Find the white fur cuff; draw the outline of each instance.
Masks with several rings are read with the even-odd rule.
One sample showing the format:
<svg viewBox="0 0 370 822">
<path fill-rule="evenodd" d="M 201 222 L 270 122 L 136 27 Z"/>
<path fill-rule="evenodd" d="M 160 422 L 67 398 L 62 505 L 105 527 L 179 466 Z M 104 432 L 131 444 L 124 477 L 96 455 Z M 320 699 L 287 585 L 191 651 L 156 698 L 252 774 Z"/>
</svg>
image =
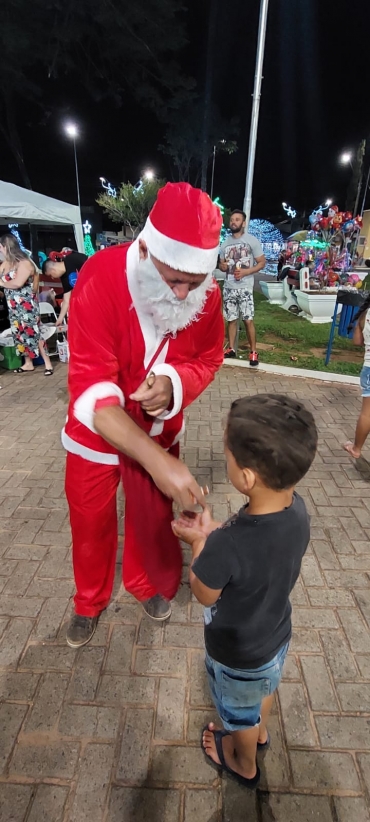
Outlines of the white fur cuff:
<svg viewBox="0 0 370 822">
<path fill-rule="evenodd" d="M 166 376 L 171 379 L 173 390 L 173 406 L 170 411 L 166 411 L 162 414 L 155 418 L 158 420 L 169 420 L 178 414 L 182 410 L 183 394 L 182 382 L 179 375 L 174 367 L 165 363 L 152 366 L 152 370 L 155 375 L 162 376 Z"/>
<path fill-rule="evenodd" d="M 76 419 L 94 433 L 97 433 L 93 423 L 95 404 L 97 400 L 113 396 L 119 397 L 121 407 L 123 408 L 125 404 L 124 394 L 116 384 L 109 382 L 100 382 L 89 387 L 76 401 L 74 405 L 74 415 Z"/>
</svg>

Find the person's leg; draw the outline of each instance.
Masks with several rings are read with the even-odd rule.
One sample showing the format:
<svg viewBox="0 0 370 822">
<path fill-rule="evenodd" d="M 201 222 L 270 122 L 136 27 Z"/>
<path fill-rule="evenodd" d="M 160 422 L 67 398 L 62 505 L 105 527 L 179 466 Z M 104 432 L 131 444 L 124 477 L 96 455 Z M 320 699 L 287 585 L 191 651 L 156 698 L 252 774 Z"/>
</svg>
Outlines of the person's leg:
<svg viewBox="0 0 370 822">
<path fill-rule="evenodd" d="M 238 320 L 233 320 L 228 323 L 228 336 L 230 350 L 231 349 L 235 351 L 235 346 L 237 330 Z"/>
<path fill-rule="evenodd" d="M 47 351 L 47 347 L 44 342 L 40 339 L 39 343 L 39 347 L 41 356 L 44 361 L 46 371 L 53 373 L 53 368 L 49 355 Z"/>
<path fill-rule="evenodd" d="M 361 455 L 361 451 L 370 432 L 370 395 L 362 398 L 362 406 L 360 415 L 357 422 L 355 437 L 354 443 L 348 441 L 344 446 L 345 450 L 353 457 L 357 460 Z"/>
<path fill-rule="evenodd" d="M 256 776 L 257 770 L 257 765 L 256 761 L 259 726 L 245 730 L 237 731 L 233 731 L 222 737 L 222 747 L 223 753 L 227 767 L 247 779 L 252 779 Z M 205 751 L 212 759 L 217 764 L 221 764 L 217 753 L 214 733 L 215 727 L 211 722 L 208 729 L 203 732 L 203 746 Z"/>
<path fill-rule="evenodd" d="M 66 472 L 66 494 L 69 506 L 72 535 L 73 566 L 76 586 L 75 609 L 78 615 L 86 617 L 97 617 L 109 602 L 113 586 L 118 536 L 116 502 L 116 494 L 119 481 L 119 466 L 102 465 L 85 460 L 79 456 L 68 453 Z"/>
<path fill-rule="evenodd" d="M 274 693 L 263 699 L 261 706 L 261 721 L 259 727 L 258 743 L 261 745 L 265 745 L 269 737 L 267 727 L 267 722 L 273 705 L 274 699 Z"/>
<path fill-rule="evenodd" d="M 250 350 L 249 361 L 251 366 L 258 366 L 258 355 L 256 349 L 256 334 L 254 322 L 254 303 L 253 294 L 246 290 L 242 292 L 241 303 L 241 315 L 244 322 Z"/>
<path fill-rule="evenodd" d="M 235 357 L 235 346 L 239 316 L 239 304 L 236 289 L 228 289 L 224 291 L 224 316 L 228 324 L 228 329 L 227 329 L 229 345 L 225 352 L 225 357 Z"/>
<path fill-rule="evenodd" d="M 246 331 L 248 341 L 251 353 L 256 351 L 256 334 L 254 322 L 253 320 L 244 320 Z"/>
<path fill-rule="evenodd" d="M 32 361 L 31 357 L 25 354 L 23 355 L 24 359 L 24 362 L 20 369 L 23 371 L 33 371 L 34 369 L 33 361 Z"/>
</svg>

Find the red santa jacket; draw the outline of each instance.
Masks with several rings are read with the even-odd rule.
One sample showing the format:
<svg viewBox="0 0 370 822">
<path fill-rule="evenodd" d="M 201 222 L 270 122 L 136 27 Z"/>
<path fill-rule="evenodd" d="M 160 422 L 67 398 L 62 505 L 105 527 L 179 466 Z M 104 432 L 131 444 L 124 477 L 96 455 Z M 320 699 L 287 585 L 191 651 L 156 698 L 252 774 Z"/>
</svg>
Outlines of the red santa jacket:
<svg viewBox="0 0 370 822">
<path fill-rule="evenodd" d="M 199 396 L 213 379 L 223 360 L 224 329 L 221 308 L 221 296 L 218 286 L 209 292 L 202 312 L 196 321 L 172 338 L 168 338 L 160 351 L 162 337 L 158 334 L 150 315 L 143 311 L 136 275 L 138 260 L 138 243 L 126 247 L 118 246 L 98 253 L 89 259 L 82 268 L 72 296 L 69 318 L 68 337 L 70 351 L 69 382 L 70 401 L 66 425 L 62 435 L 62 442 L 66 449 L 91 461 L 106 464 L 118 464 L 118 452 L 95 432 L 93 421 L 96 403 L 119 404 L 148 434 L 156 439 L 163 448 L 168 448 L 180 439 L 183 429 L 183 410 Z M 173 402 L 171 410 L 156 418 L 150 417 L 129 397 L 144 380 L 154 357 L 150 370 L 170 377 L 173 385 Z"/>
</svg>

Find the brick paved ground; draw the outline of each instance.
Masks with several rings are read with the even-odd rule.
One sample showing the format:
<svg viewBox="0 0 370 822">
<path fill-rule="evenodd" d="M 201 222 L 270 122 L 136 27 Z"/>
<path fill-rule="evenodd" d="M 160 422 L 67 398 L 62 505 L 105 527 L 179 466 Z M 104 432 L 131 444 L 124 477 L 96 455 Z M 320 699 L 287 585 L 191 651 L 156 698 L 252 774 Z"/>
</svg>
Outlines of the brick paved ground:
<svg viewBox="0 0 370 822">
<path fill-rule="evenodd" d="M 370 486 L 341 451 L 340 443 L 352 433 L 359 406 L 356 388 L 251 373 L 238 368 L 225 368 L 213 386 L 190 411 L 185 451 L 188 464 L 211 489 L 216 516 L 221 519 L 240 506 L 240 499 L 226 482 L 222 452 L 222 420 L 233 397 L 253 392 L 280 391 L 303 397 L 315 414 L 321 437 L 318 458 L 301 487 L 312 515 L 312 545 L 304 563 L 302 577 L 294 592 L 294 639 L 271 723 L 272 748 L 262 762 L 262 788 L 255 796 L 216 776 L 199 752 L 199 732 L 205 720 L 213 716 L 204 680 L 200 606 L 190 598 L 186 569 L 171 621 L 162 628 L 145 619 L 139 606 L 119 589 L 119 564 L 114 598 L 90 646 L 75 653 L 65 646 L 64 635 L 73 587 L 69 555 L 70 536 L 63 487 L 64 456 L 59 444 L 59 431 L 65 415 L 65 368 L 59 365 L 53 378 L 1 374 L 0 411 L 0 634 L 0 822 L 246 822 L 369 822 L 370 760 Z"/>
</svg>

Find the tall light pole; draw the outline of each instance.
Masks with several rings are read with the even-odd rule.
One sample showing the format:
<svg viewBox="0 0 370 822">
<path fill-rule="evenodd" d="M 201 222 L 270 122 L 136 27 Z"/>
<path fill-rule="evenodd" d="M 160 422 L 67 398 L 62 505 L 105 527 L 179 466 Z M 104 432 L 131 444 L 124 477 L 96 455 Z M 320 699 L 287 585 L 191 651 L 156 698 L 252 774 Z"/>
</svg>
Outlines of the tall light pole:
<svg viewBox="0 0 370 822">
<path fill-rule="evenodd" d="M 213 200 L 214 178 L 215 171 L 216 151 L 217 147 L 216 143 L 213 147 L 212 171 L 211 182 L 211 189 L 210 194 L 211 200 Z M 220 144 L 225 145 L 227 140 L 223 139 L 219 141 Z"/>
<path fill-rule="evenodd" d="M 246 181 L 244 203 L 243 209 L 246 214 L 246 227 L 248 228 L 250 218 L 252 197 L 253 181 L 256 149 L 258 126 L 262 79 L 263 64 L 269 0 L 261 0 L 258 39 L 256 63 L 251 123 Z"/>
<path fill-rule="evenodd" d="M 68 136 L 73 140 L 74 152 L 75 165 L 76 181 L 77 194 L 78 206 L 81 214 L 80 190 L 79 181 L 78 163 L 77 160 L 76 139 L 78 136 L 78 129 L 76 125 L 72 123 L 67 123 L 65 126 L 65 131 Z"/>
</svg>

